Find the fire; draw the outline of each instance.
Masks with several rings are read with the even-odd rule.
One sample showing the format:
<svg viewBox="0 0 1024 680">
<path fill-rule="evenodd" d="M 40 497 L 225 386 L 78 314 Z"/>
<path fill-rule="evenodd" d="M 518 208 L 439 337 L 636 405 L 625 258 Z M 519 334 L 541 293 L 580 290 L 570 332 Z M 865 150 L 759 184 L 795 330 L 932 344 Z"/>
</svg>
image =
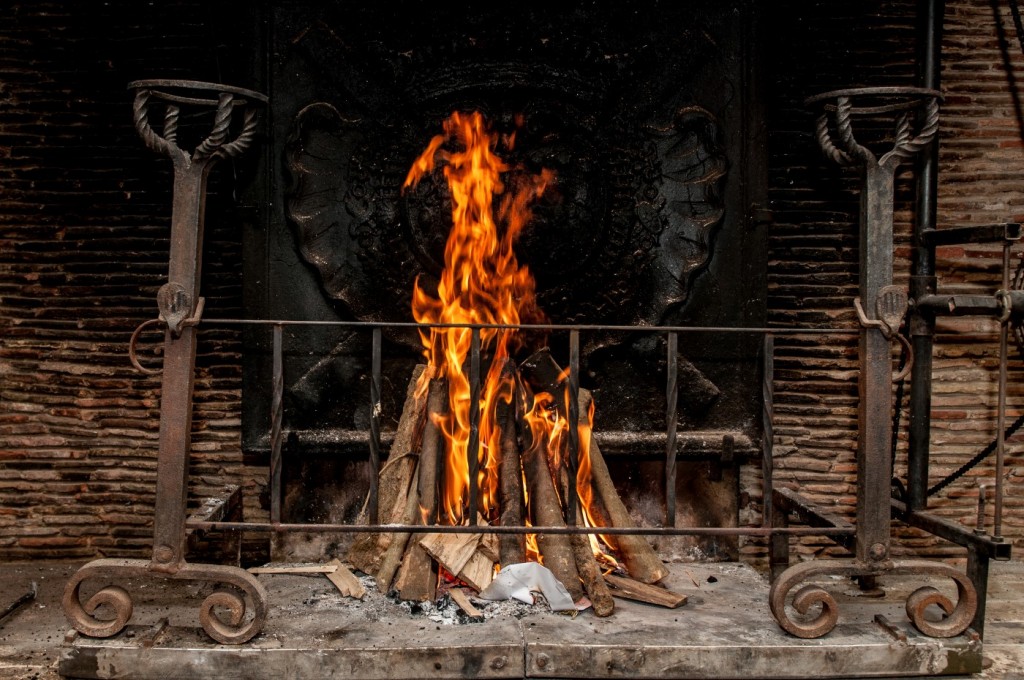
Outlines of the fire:
<svg viewBox="0 0 1024 680">
<path fill-rule="evenodd" d="M 568 412 L 568 389 L 563 391 L 565 401 L 564 410 L 560 411 L 553 396 L 545 392 L 534 395 L 532 404 L 526 411 L 524 419 L 529 427 L 531 436 L 531 446 L 543 448 L 553 480 L 559 480 L 561 471 L 566 465 L 568 443 L 569 423 L 563 414 Z M 587 527 L 596 527 L 600 526 L 589 510 L 593 507 L 594 493 L 591 482 L 590 442 L 595 405 L 591 400 L 586 420 L 580 419 L 577 428 L 579 440 L 576 487 L 582 523 Z M 602 536 L 590 534 L 589 537 L 592 551 L 597 559 L 613 569 L 618 564 L 607 541 Z M 567 499 L 562 498 L 563 491 L 561 483 L 555 483 L 561 506 L 565 507 Z"/>
<path fill-rule="evenodd" d="M 555 179 L 548 169 L 534 176 L 516 175 L 518 181 L 507 180 L 512 169 L 495 153 L 501 138 L 488 129 L 481 113 L 455 113 L 443 123 L 444 133 L 434 137 L 409 171 L 402 190 L 414 187 L 441 162 L 452 200 L 452 226 L 445 248 L 444 269 L 435 294 L 425 289 L 418 278 L 414 287 L 412 310 L 416 322 L 428 324 L 473 324 L 514 326 L 545 321 L 536 304 L 535 282 L 527 267 L 518 263 L 513 246 L 532 216 L 530 206 Z M 498 469 L 501 450 L 501 433 L 496 416 L 497 403 L 519 401 L 518 409 L 530 431 L 531 446 L 540 447 L 554 480 L 559 480 L 565 466 L 568 422 L 551 394 L 526 395 L 506 367 L 521 342 L 515 330 L 486 328 L 480 330 L 481 355 L 489 360 L 478 404 L 472 404 L 468 363 L 472 331 L 465 328 L 431 328 L 420 333 L 431 370 L 424 372 L 419 389 L 425 391 L 431 375 L 448 379 L 448 413 L 432 415 L 445 437 L 444 482 L 441 497 L 442 520 L 460 525 L 469 512 L 479 512 L 486 521 L 495 521 L 498 509 Z M 580 422 L 580 457 L 577 483 L 585 526 L 597 526 L 588 512 L 592 499 L 589 452 L 593 407 L 586 423 Z M 467 456 L 472 408 L 480 408 L 478 474 L 479 508 L 468 509 L 469 466 Z M 595 554 L 606 563 L 616 564 L 595 535 L 590 538 Z M 541 562 L 535 534 L 526 537 L 528 559 Z M 513 134 L 504 141 L 509 150 L 515 144 Z M 524 478 L 524 502 L 529 509 L 529 499 Z M 559 496 L 563 495 L 560 483 L 555 484 Z"/>
<path fill-rule="evenodd" d="M 425 290 L 418 279 L 414 288 L 412 311 L 417 323 L 434 323 L 517 325 L 544 320 L 535 300 L 535 283 L 527 267 L 519 265 L 513 246 L 531 217 L 530 205 L 555 178 L 550 170 L 520 180 L 507 194 L 502 175 L 511 169 L 496 153 L 500 137 L 488 129 L 481 113 L 455 113 L 444 122 L 444 134 L 435 136 L 411 168 L 402 189 L 413 187 L 441 161 L 451 196 L 453 224 L 446 243 L 444 269 L 435 294 Z M 471 404 L 468 364 L 472 331 L 465 328 L 434 328 L 420 333 L 427 359 L 438 375 L 448 379 L 449 411 L 436 419 L 446 441 L 444 485 L 441 500 L 442 516 L 451 524 L 461 524 L 467 512 L 469 478 L 468 447 L 471 408 L 480 408 L 480 445 L 478 475 L 480 514 L 492 520 L 497 509 L 497 475 L 501 433 L 494 414 L 499 400 L 511 403 L 515 383 L 504 367 L 520 340 L 513 330 L 481 329 L 481 352 L 488 360 L 479 404 Z M 506 141 L 509 149 L 514 142 L 514 135 Z"/>
<path fill-rule="evenodd" d="M 596 527 L 601 526 L 591 514 L 591 509 L 594 505 L 594 492 L 591 482 L 591 460 L 590 451 L 591 445 L 592 425 L 594 421 L 594 402 L 590 401 L 586 420 L 580 420 L 577 427 L 579 435 L 579 450 L 577 476 L 577 492 L 583 511 L 584 524 L 589 527 Z M 609 542 L 604 536 L 591 534 L 589 537 L 592 551 L 597 559 L 613 569 L 619 566 Z"/>
</svg>

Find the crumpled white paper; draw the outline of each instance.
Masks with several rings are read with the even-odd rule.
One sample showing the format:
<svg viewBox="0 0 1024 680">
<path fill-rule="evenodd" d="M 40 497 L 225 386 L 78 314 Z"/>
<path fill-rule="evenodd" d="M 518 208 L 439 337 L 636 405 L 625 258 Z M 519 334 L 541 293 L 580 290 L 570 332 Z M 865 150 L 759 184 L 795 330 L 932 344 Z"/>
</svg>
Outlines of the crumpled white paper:
<svg viewBox="0 0 1024 680">
<path fill-rule="evenodd" d="M 575 611 L 577 608 L 566 588 L 553 574 L 550 570 L 538 563 L 530 562 L 508 565 L 502 568 L 491 583 L 478 596 L 485 600 L 505 600 L 511 598 L 530 604 L 535 604 L 534 592 L 542 593 L 553 611 Z"/>
</svg>

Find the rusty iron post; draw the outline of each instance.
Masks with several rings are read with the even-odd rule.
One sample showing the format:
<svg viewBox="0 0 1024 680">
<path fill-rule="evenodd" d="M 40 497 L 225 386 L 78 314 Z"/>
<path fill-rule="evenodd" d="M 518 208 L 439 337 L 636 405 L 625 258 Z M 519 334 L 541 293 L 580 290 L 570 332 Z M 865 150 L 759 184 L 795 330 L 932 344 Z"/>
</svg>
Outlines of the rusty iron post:
<svg viewBox="0 0 1024 680">
<path fill-rule="evenodd" d="M 933 363 L 934 315 L 915 307 L 907 323 L 915 358 L 910 384 L 912 398 L 909 407 L 907 470 L 907 503 L 913 511 L 926 510 L 931 431 L 931 386 Z M 935 246 L 926 236 L 935 232 L 937 212 L 937 184 L 939 153 L 938 143 L 932 143 L 917 159 L 917 176 L 916 209 L 912 245 L 910 291 L 912 299 L 935 293 L 937 286 L 935 271 Z M 946 0 L 919 0 L 918 11 L 920 26 L 918 44 L 919 86 L 936 90 L 940 88 L 943 21 Z"/>
<path fill-rule="evenodd" d="M 137 130 L 149 149 L 170 157 L 174 170 L 173 202 L 168 280 L 157 295 L 160 316 L 166 324 L 162 378 L 154 544 L 151 570 L 169 573 L 177 572 L 184 562 L 186 503 L 196 342 L 196 327 L 201 315 L 200 281 L 207 177 L 214 164 L 222 158 L 237 156 L 247 149 L 255 132 L 255 103 L 268 101 L 263 95 L 243 89 L 205 83 L 154 80 L 133 82 L 128 87 L 135 92 L 134 117 Z M 216 108 L 212 132 L 189 154 L 177 145 L 178 108 L 181 104 Z M 158 135 L 150 125 L 150 106 L 153 99 L 169 102 L 164 119 L 164 135 Z M 244 118 L 242 130 L 234 140 L 228 142 L 236 108 L 242 109 Z"/>
<path fill-rule="evenodd" d="M 958 588 L 956 605 L 931 585 L 916 589 L 906 600 L 907 616 L 918 630 L 931 637 L 959 636 L 974 620 L 978 607 L 978 594 L 970 577 L 946 564 L 916 560 L 897 561 L 889 558 L 891 511 L 890 488 L 892 420 L 892 340 L 900 340 L 909 351 L 909 365 L 913 364 L 913 350 L 898 332 L 908 309 L 908 292 L 893 285 L 893 212 L 895 172 L 900 163 L 924 150 L 937 135 L 939 92 L 930 89 L 889 87 L 840 90 L 813 97 L 807 102 L 823 109 L 817 120 L 817 138 L 825 154 L 839 165 L 861 167 L 864 182 L 861 194 L 859 296 L 853 300 L 861 326 L 859 334 L 859 384 L 857 468 L 857 517 L 853 559 L 802 563 L 788 568 L 774 579 L 769 595 L 769 606 L 781 628 L 798 637 L 815 638 L 827 634 L 838 622 L 838 601 L 816 584 L 798 585 L 823 574 L 873 578 L 886 573 L 903 572 L 918 575 L 940 575 L 952 579 Z M 880 157 L 855 139 L 854 116 L 876 116 L 887 112 L 897 115 L 893 144 Z M 939 623 L 926 619 L 924 612 L 930 605 L 938 605 L 949 615 Z M 804 616 L 792 617 L 790 609 Z"/>
<path fill-rule="evenodd" d="M 253 603 L 253 617 L 245 621 L 246 602 L 236 592 L 218 591 L 203 601 L 199 619 L 207 633 L 222 643 L 242 643 L 260 631 L 267 613 L 266 591 L 253 577 L 237 567 L 186 564 L 186 507 L 197 330 L 205 301 L 199 295 L 207 176 L 217 160 L 239 156 L 251 145 L 256 133 L 256 105 L 268 102 L 260 93 L 224 85 L 180 80 L 144 80 L 128 84 L 135 95 L 133 105 L 134 125 L 148 148 L 171 158 L 174 170 L 173 201 L 168 279 L 158 292 L 159 321 L 165 324 L 153 554 L 151 560 L 97 560 L 82 567 L 67 585 L 63 602 L 65 612 L 82 634 L 105 637 L 117 634 L 132 616 L 132 597 L 121 586 L 105 586 L 82 607 L 78 591 L 85 578 L 110 579 L 150 574 L 174 579 L 203 580 L 229 584 L 248 594 Z M 178 146 L 180 107 L 214 109 L 213 128 L 190 154 Z M 162 133 L 156 133 L 150 122 L 153 102 L 163 104 Z M 102 603 L 113 607 L 116 615 L 112 621 L 98 620 L 93 614 Z M 231 611 L 227 624 L 214 613 L 215 606 Z"/>
<path fill-rule="evenodd" d="M 892 379 L 890 340 L 895 336 L 907 308 L 907 293 L 893 286 L 893 225 L 894 175 L 899 164 L 927 147 L 937 134 L 939 92 L 918 88 L 863 88 L 830 92 L 811 98 L 808 103 L 824 107 L 817 124 L 818 140 L 826 154 L 840 165 L 861 167 L 864 174 L 863 189 L 861 193 L 859 295 L 855 302 L 862 324 L 859 342 L 859 383 L 857 470 L 858 478 L 856 559 L 867 564 L 880 562 L 889 558 Z M 853 118 L 859 115 L 876 115 L 889 112 L 899 114 L 894 145 L 880 157 L 855 139 Z M 917 133 L 911 131 L 910 112 L 920 110 L 922 114 Z M 834 118 L 835 135 L 843 148 L 836 147 L 829 121 L 830 113 Z"/>
</svg>

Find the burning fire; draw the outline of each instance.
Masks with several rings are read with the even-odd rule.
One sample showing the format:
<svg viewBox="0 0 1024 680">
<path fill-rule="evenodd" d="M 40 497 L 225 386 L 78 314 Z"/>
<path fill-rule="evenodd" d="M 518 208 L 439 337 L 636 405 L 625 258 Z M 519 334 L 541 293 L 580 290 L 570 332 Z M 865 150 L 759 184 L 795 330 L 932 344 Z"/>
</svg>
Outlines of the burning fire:
<svg viewBox="0 0 1024 680">
<path fill-rule="evenodd" d="M 555 397 L 545 392 L 533 396 L 533 405 L 525 412 L 524 419 L 530 429 L 532 445 L 543 447 L 553 480 L 559 480 L 568 444 L 569 422 L 563 414 L 568 412 L 568 403 L 563 404 L 564 410 L 560 411 L 556 406 Z M 579 438 L 578 463 L 576 478 L 576 489 L 580 505 L 582 523 L 589 528 L 602 526 L 591 513 L 595 494 L 591 482 L 590 447 L 594 405 L 591 400 L 586 420 L 581 419 L 577 427 Z M 592 552 L 598 560 L 613 568 L 619 566 L 608 543 L 602 536 L 590 534 L 589 538 Z M 561 504 L 564 508 L 568 499 L 562 498 L 563 488 L 559 482 L 554 485 Z M 565 390 L 564 394 L 567 403 L 569 390 Z"/>
<path fill-rule="evenodd" d="M 527 268 L 518 264 L 513 245 L 531 218 L 530 203 L 540 196 L 555 177 L 550 170 L 524 179 L 508 193 L 501 176 L 511 168 L 495 153 L 500 137 L 488 130 L 481 113 L 454 113 L 444 124 L 444 134 L 435 136 L 408 173 L 403 189 L 413 187 L 441 161 L 451 196 L 453 222 L 445 250 L 445 267 L 435 296 L 416 283 L 413 296 L 413 317 L 419 323 L 446 323 L 514 325 L 541 321 L 544 317 L 536 305 L 534 280 Z M 468 448 L 471 401 L 467 359 L 470 351 L 471 331 L 465 328 L 435 328 L 420 333 L 428 360 L 438 376 L 447 377 L 449 389 L 449 412 L 437 419 L 446 441 L 445 482 L 441 500 L 444 515 L 451 524 L 461 524 L 466 512 L 469 481 Z M 519 340 L 514 330 L 481 329 L 481 354 L 490 360 L 482 386 L 478 478 L 481 515 L 492 520 L 497 509 L 497 475 L 501 433 L 494 416 L 498 400 L 511 403 L 515 383 L 504 367 Z M 507 148 L 514 146 L 514 134 L 507 139 Z M 426 390 L 425 379 L 419 389 Z M 461 147 L 447 150 L 446 145 Z"/>
<path fill-rule="evenodd" d="M 495 153 L 502 138 L 488 129 L 481 113 L 454 113 L 444 123 L 444 134 L 436 135 L 413 164 L 402 188 L 414 187 L 441 162 L 452 200 L 452 227 L 446 243 L 444 269 L 435 294 L 425 290 L 418 278 L 414 288 L 412 310 L 418 323 L 515 325 L 542 322 L 545 317 L 536 305 L 535 282 L 527 267 L 518 263 L 513 246 L 532 216 L 530 206 L 554 181 L 554 173 L 546 169 L 535 175 L 515 174 L 516 181 L 509 180 L 510 167 Z M 434 328 L 420 332 L 427 360 L 434 370 L 425 372 L 418 389 L 426 391 L 430 375 L 448 379 L 448 413 L 432 415 L 446 439 L 441 507 L 442 519 L 458 526 L 470 512 L 479 512 L 487 521 L 495 521 L 498 510 L 498 469 L 501 450 L 501 433 L 495 412 L 499 401 L 509 404 L 520 397 L 519 409 L 531 433 L 532 446 L 542 446 L 554 480 L 558 480 L 567 441 L 568 422 L 555 406 L 555 398 L 546 393 L 531 396 L 521 393 L 512 373 L 504 369 L 521 342 L 515 330 L 485 328 L 480 331 L 481 355 L 489 361 L 478 404 L 472 404 L 468 363 L 472 331 L 465 328 Z M 577 484 L 586 526 L 597 526 L 587 511 L 592 500 L 589 454 L 591 410 L 588 420 L 579 424 L 581 445 Z M 469 480 L 468 450 L 471 408 L 479 408 L 480 449 L 478 470 L 479 508 L 467 508 Z M 595 554 L 614 565 L 614 559 L 601 547 L 596 536 L 590 536 Z M 535 535 L 527 537 L 528 558 L 540 561 Z M 504 140 L 507 150 L 513 149 L 515 134 Z"/>
</svg>

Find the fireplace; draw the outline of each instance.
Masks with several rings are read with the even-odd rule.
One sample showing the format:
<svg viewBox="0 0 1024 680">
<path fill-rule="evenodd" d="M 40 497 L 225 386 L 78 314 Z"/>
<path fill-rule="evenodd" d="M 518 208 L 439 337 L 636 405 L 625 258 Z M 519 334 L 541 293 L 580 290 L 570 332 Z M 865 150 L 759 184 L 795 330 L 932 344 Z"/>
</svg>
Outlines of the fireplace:
<svg viewBox="0 0 1024 680">
<path fill-rule="evenodd" d="M 175 229 L 193 237 L 172 249 L 171 279 L 157 297 L 166 339 L 153 560 L 98 560 L 83 567 L 66 586 L 64 607 L 79 632 L 112 641 L 70 640 L 72 669 L 112 657 L 157 677 L 180 669 L 167 653 L 147 654 L 168 625 L 158 623 L 135 649 L 118 638 L 132 614 L 132 597 L 114 584 L 82 599 L 83 581 L 141 577 L 228 584 L 204 598 L 198 619 L 215 646 L 191 632 L 176 640 L 190 664 L 218 663 L 238 674 L 329 662 L 374 677 L 393 677 L 397 658 L 403 676 L 734 677 L 745 673 L 791 675 L 778 659 L 800 658 L 811 675 L 826 657 L 831 675 L 976 671 L 980 666 L 980 640 L 966 627 L 983 623 L 987 560 L 1009 556 L 1008 544 L 935 518 L 915 503 L 888 499 L 888 396 L 891 350 L 908 307 L 907 293 L 891 285 L 892 179 L 899 160 L 921 151 L 936 132 L 939 96 L 932 87 L 837 90 L 807 102 L 819 110 L 818 140 L 833 161 L 866 167 L 859 328 L 764 328 L 764 228 L 758 106 L 753 6 L 739 2 L 657 6 L 663 26 L 634 36 L 628 10 L 477 15 L 463 23 L 446 13 L 294 5 L 269 8 L 269 128 L 262 177 L 252 200 L 270 206 L 264 231 L 246 247 L 247 319 L 204 318 L 198 287 L 199 251 L 206 172 L 215 159 L 239 154 L 255 139 L 257 93 L 208 83 L 135 81 L 135 125 L 148 146 L 175 159 Z M 462 638 L 412 632 L 403 640 L 348 606 L 344 626 L 304 641 L 305 628 L 286 640 L 260 632 L 308 613 L 267 620 L 270 603 L 283 592 L 239 567 L 187 563 L 184 530 L 258 531 L 270 534 L 277 560 L 322 559 L 347 552 L 352 534 L 439 535 L 600 534 L 567 518 L 564 525 L 434 526 L 414 523 L 418 499 L 410 495 L 402 521 L 365 526 L 358 514 L 365 501 L 372 517 L 382 495 L 377 472 L 402 437 L 405 387 L 423 356 L 409 302 L 417 281 L 430 291 L 441 274 L 449 198 L 444 187 L 426 180 L 414 191 L 400 191 L 410 164 L 451 113 L 481 112 L 504 145 L 514 167 L 553 173 L 516 252 L 536 275 L 537 302 L 546 316 L 520 328 L 527 341 L 512 357 L 523 372 L 545 360 L 565 367 L 569 433 L 579 429 L 585 392 L 600 404 L 592 442 L 604 449 L 629 522 L 606 533 L 652 541 L 661 560 L 733 558 L 738 535 L 768 538 L 775 581 L 735 577 L 735 591 L 706 589 L 693 619 L 628 609 L 620 621 L 591 619 L 567 632 L 560 617 L 502 622 L 500 641 L 482 627 L 453 668 L 444 664 Z M 844 333 L 861 338 L 857 527 L 820 509 L 789 489 L 771 489 L 772 337 L 786 333 L 816 342 L 816 332 Z M 247 329 L 243 448 L 250 460 L 269 467 L 268 522 L 228 520 L 226 506 L 184 518 L 196 327 L 221 324 Z M 819 577 L 859 577 L 863 584 L 898 572 L 952 579 L 957 602 L 928 585 L 908 596 L 905 610 L 916 631 L 879 613 L 873 626 L 838 624 L 837 603 Z M 969 548 L 968 575 L 940 563 L 890 559 L 890 513 Z M 763 457 L 764 515 L 737 527 L 738 469 L 750 455 Z M 857 143 L 851 117 L 904 112 L 883 162 Z M 855 558 L 789 566 L 789 537 L 827 536 L 854 552 Z M 177 147 L 180 104 L 214 108 L 213 132 L 189 155 Z M 662 578 L 670 588 L 718 583 L 735 565 L 672 566 Z M 915 290 L 918 335 L 942 301 Z M 949 230 L 944 238 L 1009 239 L 1019 230 Z M 1003 290 L 985 309 L 1011 315 L 1019 301 Z M 476 389 L 482 357 L 471 349 L 471 385 Z M 162 131 L 150 114 L 156 99 L 165 104 Z M 788 527 L 794 516 L 810 526 Z"/>
<path fill-rule="evenodd" d="M 751 48 L 752 11 L 746 2 L 659 4 L 660 28 L 633 31 L 627 7 L 596 13 L 573 9 L 508 13 L 498 8 L 462 18 L 453 8 L 353 8 L 345 5 L 275 7 L 271 71 L 270 213 L 264 238 L 246 244 L 246 281 L 250 318 L 319 321 L 410 322 L 414 280 L 437 281 L 451 220 L 446 193 L 435 181 L 403 196 L 399 191 L 410 163 L 453 111 L 480 110 L 498 133 L 517 136 L 509 164 L 555 173 L 554 186 L 536 205 L 515 251 L 536 279 L 538 305 L 551 324 L 597 328 L 581 333 L 581 385 L 592 390 L 599 407 L 600 435 L 633 513 L 648 526 L 664 523 L 666 336 L 611 330 L 619 326 L 763 326 L 765 283 L 762 158 L 755 137 L 760 127 Z M 281 518 L 285 521 L 354 521 L 367 488 L 371 333 L 325 325 L 284 328 Z M 761 438 L 760 337 L 703 333 L 681 338 L 677 374 L 679 447 L 677 522 L 682 525 L 736 526 L 739 464 Z M 249 333 L 242 446 L 253 460 L 269 460 L 271 335 L 267 328 Z M 409 374 L 423 352 L 414 329 L 384 326 L 380 429 L 386 442 L 394 429 Z M 736 539 L 662 539 L 665 552 L 682 557 L 736 558 Z M 275 541 L 275 557 L 303 560 L 341 549 L 336 536 L 295 535 Z M 568 366 L 568 334 L 561 330 L 548 339 L 555 359 Z"/>
</svg>

